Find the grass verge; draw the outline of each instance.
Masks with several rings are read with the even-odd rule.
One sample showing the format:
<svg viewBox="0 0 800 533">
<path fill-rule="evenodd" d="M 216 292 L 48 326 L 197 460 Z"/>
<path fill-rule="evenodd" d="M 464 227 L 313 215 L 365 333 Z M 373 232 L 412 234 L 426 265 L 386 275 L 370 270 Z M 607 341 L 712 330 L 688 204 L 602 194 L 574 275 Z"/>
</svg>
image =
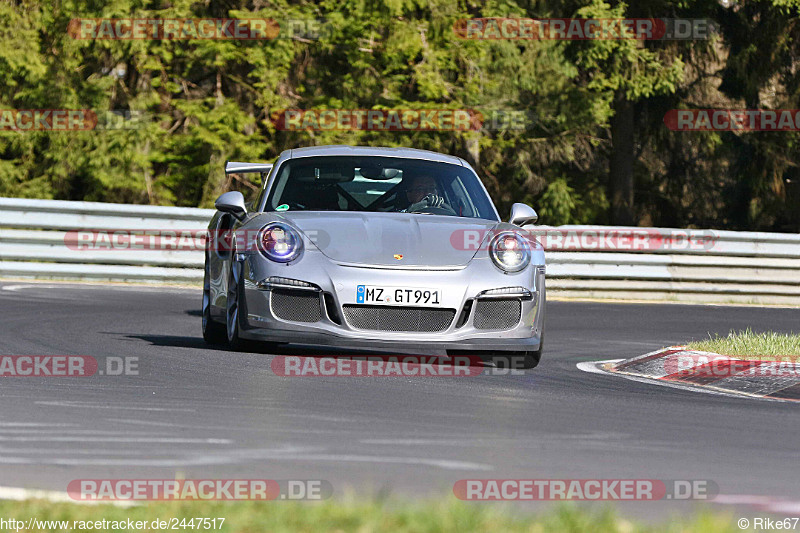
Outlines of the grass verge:
<svg viewBox="0 0 800 533">
<path fill-rule="evenodd" d="M 732 331 L 726 336 L 710 336 L 707 340 L 692 342 L 687 345 L 690 349 L 710 352 L 752 360 L 800 360 L 800 334 L 781 334 L 773 332 L 756 333 L 749 329 L 737 332 Z"/>
<path fill-rule="evenodd" d="M 454 498 L 443 498 L 422 502 L 380 501 L 359 501 L 351 496 L 338 501 L 305 502 L 160 502 L 127 508 L 104 505 L 93 506 L 39 501 L 0 502 L 0 517 L 5 519 L 67 521 L 69 528 L 63 529 L 57 524 L 31 529 L 27 531 L 77 531 L 81 526 L 76 521 L 147 521 L 149 526 L 155 520 L 186 519 L 187 523 L 193 518 L 225 519 L 221 529 L 225 533 L 351 531 L 364 532 L 390 531 L 394 533 L 413 532 L 536 532 L 583 533 L 686 532 L 723 533 L 739 531 L 731 515 L 702 512 L 691 517 L 682 516 L 661 525 L 646 525 L 621 518 L 610 508 L 591 511 L 564 504 L 534 516 L 516 511 L 507 505 L 459 501 Z M 182 532 L 193 528 L 179 528 Z"/>
</svg>

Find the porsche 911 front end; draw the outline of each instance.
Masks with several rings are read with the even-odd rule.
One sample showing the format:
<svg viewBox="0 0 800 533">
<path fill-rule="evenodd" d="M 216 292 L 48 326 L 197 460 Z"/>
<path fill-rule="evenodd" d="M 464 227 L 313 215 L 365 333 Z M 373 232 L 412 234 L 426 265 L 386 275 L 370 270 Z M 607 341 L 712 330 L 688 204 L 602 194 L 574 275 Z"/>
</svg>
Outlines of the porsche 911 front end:
<svg viewBox="0 0 800 533">
<path fill-rule="evenodd" d="M 490 356 L 497 362 L 518 361 L 526 367 L 535 366 L 541 356 L 545 295 L 544 250 L 518 226 L 535 221 L 534 211 L 516 203 L 511 224 L 502 222 L 474 171 L 461 159 L 425 151 L 337 146 L 295 150 L 283 153 L 274 166 L 253 209 L 236 210 L 239 200 L 218 202 L 219 211 L 211 222 L 204 291 L 204 334 L 209 341 L 226 340 L 235 345 L 243 338 L 265 342 L 392 350 L 422 354 L 471 353 Z"/>
</svg>

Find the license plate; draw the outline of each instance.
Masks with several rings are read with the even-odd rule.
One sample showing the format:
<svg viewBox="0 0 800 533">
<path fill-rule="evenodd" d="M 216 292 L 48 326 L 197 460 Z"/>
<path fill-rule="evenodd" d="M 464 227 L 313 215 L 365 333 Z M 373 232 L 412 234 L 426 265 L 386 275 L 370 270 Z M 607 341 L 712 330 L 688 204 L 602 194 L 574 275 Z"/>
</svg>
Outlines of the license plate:
<svg viewBox="0 0 800 533">
<path fill-rule="evenodd" d="M 365 304 L 402 305 L 427 306 L 437 306 L 441 305 L 441 291 L 438 289 L 407 287 L 377 286 L 364 285 L 358 285 L 356 291 L 356 303 Z"/>
</svg>

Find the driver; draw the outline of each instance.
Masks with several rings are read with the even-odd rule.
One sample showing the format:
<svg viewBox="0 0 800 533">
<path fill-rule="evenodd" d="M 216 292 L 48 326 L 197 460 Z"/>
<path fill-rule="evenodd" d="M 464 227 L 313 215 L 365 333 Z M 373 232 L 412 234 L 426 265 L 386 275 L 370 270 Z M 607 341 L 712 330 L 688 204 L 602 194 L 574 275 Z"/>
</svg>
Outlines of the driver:
<svg viewBox="0 0 800 533">
<path fill-rule="evenodd" d="M 405 190 L 406 197 L 410 205 L 401 212 L 415 212 L 429 207 L 442 208 L 447 208 L 444 199 L 439 192 L 436 179 L 432 176 L 423 174 L 412 177 Z"/>
</svg>

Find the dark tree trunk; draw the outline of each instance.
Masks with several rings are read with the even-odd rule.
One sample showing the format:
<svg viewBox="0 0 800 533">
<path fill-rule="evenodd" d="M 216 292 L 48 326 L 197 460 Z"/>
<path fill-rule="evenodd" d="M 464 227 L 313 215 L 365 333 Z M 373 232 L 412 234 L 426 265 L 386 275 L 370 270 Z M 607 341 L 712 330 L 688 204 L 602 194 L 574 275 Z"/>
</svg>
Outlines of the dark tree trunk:
<svg viewBox="0 0 800 533">
<path fill-rule="evenodd" d="M 615 225 L 635 225 L 633 206 L 634 197 L 633 184 L 634 138 L 634 104 L 620 91 L 615 95 L 614 106 L 615 113 L 611 120 L 611 132 L 612 150 L 610 159 L 609 178 L 609 189 L 611 200 L 611 223 Z"/>
</svg>

